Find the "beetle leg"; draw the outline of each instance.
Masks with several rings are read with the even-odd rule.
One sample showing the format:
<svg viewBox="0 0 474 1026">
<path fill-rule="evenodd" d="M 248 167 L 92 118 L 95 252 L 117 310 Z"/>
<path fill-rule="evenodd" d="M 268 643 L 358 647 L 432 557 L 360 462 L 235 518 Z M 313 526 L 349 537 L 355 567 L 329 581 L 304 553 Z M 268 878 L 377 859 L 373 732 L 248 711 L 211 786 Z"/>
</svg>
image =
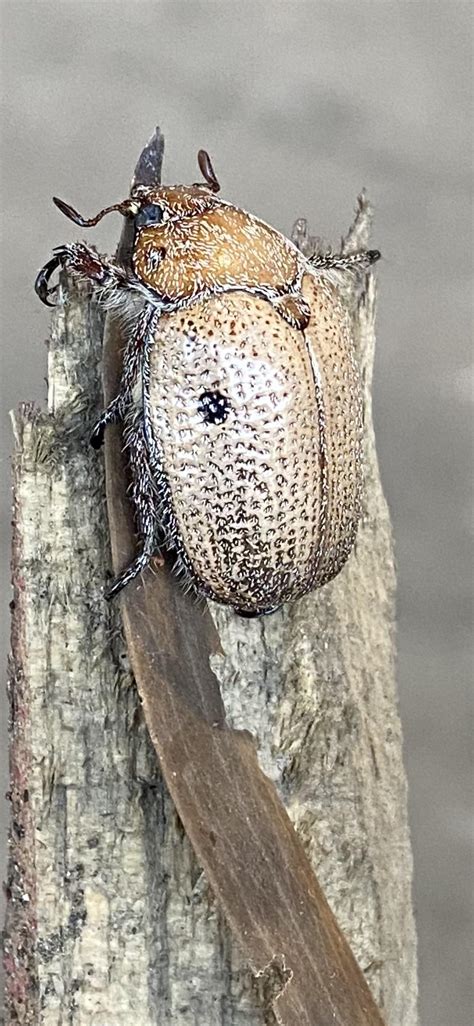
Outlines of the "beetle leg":
<svg viewBox="0 0 474 1026">
<path fill-rule="evenodd" d="M 132 489 L 132 497 L 135 509 L 138 531 L 143 542 L 142 551 L 118 576 L 105 593 L 105 598 L 109 600 L 116 596 L 129 582 L 135 578 L 148 566 L 152 559 L 158 558 L 161 564 L 164 562 L 157 552 L 157 531 L 159 498 L 155 484 L 149 468 L 146 443 L 142 423 L 142 413 L 140 409 L 125 432 L 125 442 L 130 451 L 133 482 Z"/>
<path fill-rule="evenodd" d="M 97 299 L 104 301 L 110 305 L 116 305 L 115 300 L 119 299 L 131 291 L 140 293 L 147 299 L 157 304 L 156 297 L 136 275 L 110 260 L 101 256 L 93 249 L 82 243 L 60 245 L 53 251 L 54 255 L 39 272 L 35 284 L 36 291 L 42 301 L 48 304 L 47 297 L 50 293 L 47 286 L 50 276 L 57 267 L 62 267 L 75 278 L 89 282 Z"/>
<path fill-rule="evenodd" d="M 124 352 L 122 373 L 120 383 L 119 392 L 108 405 L 95 425 L 90 438 L 90 443 L 95 449 L 99 449 L 103 444 L 105 429 L 109 424 L 117 423 L 122 420 L 127 409 L 131 405 L 133 389 L 142 367 L 144 341 L 149 333 L 154 331 L 154 322 L 157 317 L 156 310 L 147 306 L 141 313 L 134 331 L 128 340 Z"/>
<path fill-rule="evenodd" d="M 309 305 L 301 295 L 296 295 L 290 294 L 271 301 L 274 308 L 291 326 L 297 330 L 304 331 L 309 322 L 310 316 L 310 309 Z"/>
<path fill-rule="evenodd" d="M 94 251 L 82 244 L 72 244 L 58 247 L 53 251 L 54 255 L 39 272 L 35 281 L 35 291 L 43 303 L 50 306 L 55 304 L 49 302 L 48 297 L 53 290 L 47 287 L 52 274 L 59 267 L 67 269 L 72 275 L 90 281 L 97 289 L 115 287 L 127 287 L 125 284 L 126 274 L 121 268 L 117 268 L 107 261 L 102 260 Z"/>
<path fill-rule="evenodd" d="M 117 596 L 127 585 L 144 571 L 155 554 L 155 546 L 154 542 L 151 551 L 144 547 L 141 552 L 114 580 L 112 584 L 104 593 L 104 598 L 109 601 Z"/>
<path fill-rule="evenodd" d="M 318 270 L 352 271 L 367 272 L 374 262 L 380 260 L 381 254 L 379 250 L 363 250 L 345 254 L 335 254 L 331 253 L 315 255 L 308 260 L 314 268 Z"/>
<path fill-rule="evenodd" d="M 90 438 L 90 443 L 94 449 L 98 450 L 103 446 L 105 430 L 108 425 L 120 422 L 123 417 L 123 401 L 120 392 L 110 403 L 103 412 L 93 428 Z"/>
<path fill-rule="evenodd" d="M 88 281 L 96 292 L 129 289 L 135 287 L 134 277 L 124 269 L 106 258 L 102 257 L 93 249 L 82 243 L 61 245 L 53 251 L 56 258 L 66 270 L 74 276 Z"/>
</svg>

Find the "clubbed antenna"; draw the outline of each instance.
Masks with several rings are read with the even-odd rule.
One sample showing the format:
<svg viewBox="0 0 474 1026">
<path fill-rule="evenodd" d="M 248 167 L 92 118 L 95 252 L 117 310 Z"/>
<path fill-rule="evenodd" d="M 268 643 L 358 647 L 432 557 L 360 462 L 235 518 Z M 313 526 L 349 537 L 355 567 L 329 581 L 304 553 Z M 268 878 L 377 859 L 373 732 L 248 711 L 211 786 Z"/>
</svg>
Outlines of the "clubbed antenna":
<svg viewBox="0 0 474 1026">
<path fill-rule="evenodd" d="M 197 156 L 199 168 L 203 176 L 208 187 L 211 191 L 216 193 L 220 191 L 220 184 L 215 174 L 209 154 L 204 150 L 200 149 Z"/>
<path fill-rule="evenodd" d="M 71 206 L 57 197 L 53 197 L 53 202 L 64 215 L 81 227 L 90 227 L 95 225 L 107 214 L 113 211 L 117 211 L 126 217 L 136 213 L 136 206 L 128 200 L 109 206 L 100 211 L 96 216 L 88 219 L 81 215 Z"/>
</svg>

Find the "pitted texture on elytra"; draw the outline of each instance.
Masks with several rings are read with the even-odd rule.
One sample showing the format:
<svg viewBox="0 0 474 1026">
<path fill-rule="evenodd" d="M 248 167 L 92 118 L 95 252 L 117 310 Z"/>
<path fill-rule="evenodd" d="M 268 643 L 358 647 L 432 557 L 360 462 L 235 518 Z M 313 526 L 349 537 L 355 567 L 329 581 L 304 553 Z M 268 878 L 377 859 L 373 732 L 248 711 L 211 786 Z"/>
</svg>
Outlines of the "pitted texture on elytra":
<svg viewBox="0 0 474 1026">
<path fill-rule="evenodd" d="M 281 234 L 252 215 L 232 206 L 221 203 L 208 210 L 142 229 L 138 232 L 134 252 L 134 269 L 142 280 L 168 301 L 184 300 L 207 290 L 222 290 L 234 288 L 260 289 L 274 295 L 282 294 L 292 286 L 299 274 L 301 259 L 297 251 Z"/>
<path fill-rule="evenodd" d="M 347 319 L 331 287 L 310 282 L 305 286 L 311 301 L 320 302 L 327 327 L 304 334 L 294 330 L 263 300 L 241 293 L 217 297 L 163 318 L 149 354 L 149 379 L 145 397 L 152 449 L 167 481 L 175 535 L 183 563 L 206 594 L 246 611 L 264 611 L 311 588 L 321 575 L 327 580 L 346 559 L 350 498 L 340 483 L 341 463 L 328 470 L 328 454 L 336 451 L 337 443 L 326 437 L 328 430 L 342 430 L 326 409 L 326 387 L 335 351 L 341 364 L 349 362 Z M 229 401 L 229 413 L 222 423 L 206 423 L 200 408 L 200 396 L 216 390 Z M 340 492 L 345 508 L 328 530 L 326 510 L 335 508 Z M 319 370 L 317 346 L 323 341 L 325 369 Z M 325 538 L 330 531 L 331 555 L 325 562 Z M 346 404 L 342 392 L 339 404 Z"/>
<path fill-rule="evenodd" d="M 172 315 L 160 331 L 150 353 L 149 413 L 154 440 L 161 452 L 161 465 L 168 481 L 179 538 L 195 575 L 218 597 L 246 610 L 269 608 L 305 588 L 312 571 L 320 514 L 319 427 L 312 368 L 302 334 L 294 333 L 265 301 L 239 293 L 201 303 L 180 316 Z M 208 424 L 200 411 L 200 396 L 207 391 L 217 391 L 228 400 L 230 409 L 224 423 Z"/>
<path fill-rule="evenodd" d="M 325 425 L 322 435 L 325 446 L 325 457 L 327 472 L 327 503 L 324 538 L 314 586 L 322 585 L 336 575 L 344 564 L 353 546 L 361 511 L 362 469 L 362 396 L 360 375 L 356 364 L 348 314 L 342 304 L 336 288 L 327 281 L 306 274 L 303 283 L 303 294 L 311 309 L 311 318 L 304 335 L 313 361 L 317 386 L 323 401 Z"/>
</svg>

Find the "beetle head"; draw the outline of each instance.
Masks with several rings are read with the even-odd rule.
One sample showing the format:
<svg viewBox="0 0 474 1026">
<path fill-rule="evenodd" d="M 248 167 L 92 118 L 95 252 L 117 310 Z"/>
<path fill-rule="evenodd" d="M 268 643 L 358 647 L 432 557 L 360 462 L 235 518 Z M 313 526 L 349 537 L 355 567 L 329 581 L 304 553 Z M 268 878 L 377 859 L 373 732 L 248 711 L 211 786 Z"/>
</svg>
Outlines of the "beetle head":
<svg viewBox="0 0 474 1026">
<path fill-rule="evenodd" d="M 206 151 L 200 150 L 198 154 L 198 164 L 205 181 L 188 186 L 170 186 L 150 187 L 138 185 L 133 188 L 128 199 L 104 208 L 92 218 L 84 218 L 73 207 L 54 196 L 53 201 L 63 214 L 81 227 L 95 226 L 105 215 L 113 211 L 117 211 L 127 218 L 133 219 L 135 228 L 153 227 L 172 219 L 177 219 L 190 214 L 203 212 L 216 204 L 214 196 L 220 189 L 210 158 Z"/>
<path fill-rule="evenodd" d="M 135 225 L 137 229 L 153 227 L 170 220 L 175 220 L 187 215 L 201 213 L 215 205 L 214 194 L 219 191 L 220 186 L 212 166 L 210 158 L 206 151 L 200 150 L 198 154 L 198 164 L 204 179 L 203 183 L 196 183 L 190 186 L 172 186 L 148 187 L 139 185 L 133 188 L 130 199 L 130 205 L 136 204 L 138 209 L 135 214 Z"/>
</svg>

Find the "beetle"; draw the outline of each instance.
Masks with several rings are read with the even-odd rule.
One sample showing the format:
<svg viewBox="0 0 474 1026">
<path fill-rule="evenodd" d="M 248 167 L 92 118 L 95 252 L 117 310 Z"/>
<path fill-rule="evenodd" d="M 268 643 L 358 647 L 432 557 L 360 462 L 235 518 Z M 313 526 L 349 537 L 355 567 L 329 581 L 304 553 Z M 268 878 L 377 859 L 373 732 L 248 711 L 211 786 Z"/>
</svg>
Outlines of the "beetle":
<svg viewBox="0 0 474 1026">
<path fill-rule="evenodd" d="M 48 286 L 53 272 L 61 266 L 74 277 L 88 281 L 97 300 L 125 315 L 128 330 L 119 392 L 100 417 L 91 435 L 92 446 L 100 448 L 107 425 L 122 421 L 132 474 L 132 492 L 142 549 L 132 563 L 123 570 L 105 593 L 110 599 L 142 571 L 162 547 L 175 553 L 175 568 L 198 593 L 229 606 L 242 616 L 260 616 L 330 580 L 341 570 L 353 546 L 361 511 L 362 467 L 362 394 L 349 318 L 337 276 L 351 270 L 365 273 L 381 254 L 375 250 L 307 257 L 287 238 L 259 218 L 218 197 L 220 187 L 208 154 L 200 149 L 197 160 L 204 181 L 188 186 L 133 186 L 129 197 L 86 219 L 64 201 L 53 198 L 60 211 L 81 227 L 95 226 L 106 213 L 118 210 L 126 219 L 126 257 L 113 262 L 82 243 L 62 244 L 39 272 L 34 286 L 41 300 L 49 305 L 54 290 Z"/>
</svg>

